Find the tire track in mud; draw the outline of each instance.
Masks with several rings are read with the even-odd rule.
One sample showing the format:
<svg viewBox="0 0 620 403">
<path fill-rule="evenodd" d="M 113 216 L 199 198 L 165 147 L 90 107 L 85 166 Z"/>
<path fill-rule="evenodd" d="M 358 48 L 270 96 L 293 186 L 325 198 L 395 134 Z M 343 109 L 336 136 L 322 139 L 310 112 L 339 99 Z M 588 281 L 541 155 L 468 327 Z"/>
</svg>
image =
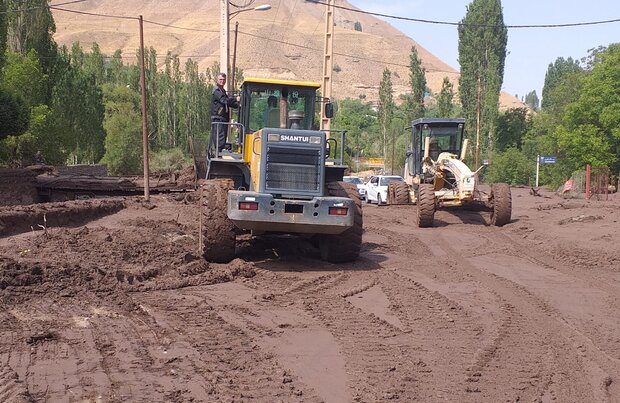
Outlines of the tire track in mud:
<svg viewBox="0 0 620 403">
<path fill-rule="evenodd" d="M 568 360 L 564 349 L 569 348 L 577 355 L 583 358 L 583 354 L 578 354 L 578 348 L 588 341 L 572 326 L 567 326 L 567 321 L 559 311 L 524 286 L 508 279 L 472 265 L 468 260 L 469 254 L 462 255 L 437 232 L 424 240 L 438 246 L 465 271 L 482 286 L 510 305 L 512 313 L 508 327 L 498 327 L 501 336 L 503 329 L 508 330 L 502 344 L 509 347 L 495 349 L 497 357 L 488 362 L 486 367 L 497 366 L 500 361 L 505 368 L 507 362 L 504 357 L 518 356 L 522 363 L 513 362 L 517 389 L 532 389 L 529 385 L 533 386 L 533 397 L 549 394 L 558 398 L 572 400 L 584 391 L 590 390 L 591 395 L 583 396 L 584 400 L 589 400 L 605 402 L 610 401 L 606 396 L 610 394 L 602 385 L 609 376 L 599 365 L 588 359 L 579 359 L 577 363 Z M 474 235 L 484 237 L 484 251 L 493 251 L 510 256 L 523 257 L 523 253 L 511 253 L 514 249 L 497 228 L 485 228 L 486 232 L 481 234 L 481 230 L 474 230 Z M 549 349 L 562 351 L 562 354 L 552 354 L 557 358 L 557 362 L 543 362 L 539 357 L 550 356 Z M 548 379 L 557 379 L 560 373 L 559 385 L 555 385 Z M 481 354 L 490 347 L 495 348 L 493 344 L 482 348 Z M 496 370 L 492 373 L 497 384 L 498 374 Z M 509 373 L 506 377 L 506 382 L 511 381 Z M 583 371 L 589 375 L 584 380 Z M 545 372 L 538 370 L 545 367 Z M 570 379 L 565 379 L 568 372 Z M 479 253 L 473 251 L 472 256 Z M 567 393 L 571 389 L 575 393 Z"/>
<path fill-rule="evenodd" d="M 22 329 L 15 317 L 8 312 L 5 307 L 0 305 L 0 328 L 2 328 L 4 337 L 0 338 L 0 402 L 14 402 L 19 403 L 32 401 L 32 398 L 23 382 L 19 379 L 19 375 L 10 365 L 19 342 L 19 334 L 23 334 Z"/>
<path fill-rule="evenodd" d="M 593 324 L 589 326 L 585 323 L 579 328 L 572 320 L 565 318 L 561 312 L 522 285 L 515 283 L 516 287 L 528 293 L 532 298 L 540 301 L 540 308 L 554 316 L 562 318 L 563 322 L 575 332 L 580 334 L 587 339 L 598 350 L 610 360 L 620 367 L 620 325 L 615 321 L 615 328 L 607 329 L 607 336 L 596 333 L 602 327 L 606 327 L 609 323 L 613 324 L 617 313 L 616 309 L 620 306 L 620 298 L 618 297 L 620 290 L 602 279 L 594 278 L 587 272 L 576 266 L 569 268 L 563 263 L 555 261 L 532 245 L 526 245 L 512 236 L 501 233 L 492 237 L 485 234 L 477 234 L 485 239 L 485 243 L 492 246 L 491 251 L 485 252 L 476 251 L 467 256 L 477 257 L 495 253 L 493 249 L 499 253 L 528 261 L 535 265 L 545 269 L 554 271 L 571 279 L 575 277 L 579 279 L 579 284 L 586 284 L 594 289 L 600 290 L 607 294 L 605 298 L 608 311 L 607 314 L 610 320 L 605 323 Z M 527 256 L 519 251 L 528 250 Z M 617 334 L 615 339 L 608 334 Z"/>
<path fill-rule="evenodd" d="M 379 401 L 383 400 L 406 401 L 418 400 L 431 402 L 440 396 L 453 398 L 466 393 L 466 380 L 448 377 L 456 365 L 466 369 L 471 354 L 466 347 L 475 334 L 475 323 L 452 311 L 462 309 L 438 293 L 430 291 L 414 281 L 386 269 L 379 273 L 350 271 L 320 276 L 311 280 L 300 280 L 278 298 L 284 306 L 293 300 L 302 301 L 303 306 L 310 315 L 330 331 L 337 341 L 346 357 L 346 368 L 354 401 Z M 380 287 L 390 302 L 390 310 L 396 314 L 405 326 L 396 326 L 379 317 L 356 307 L 349 300 L 376 286 Z M 273 278 L 258 287 L 274 287 Z M 467 333 L 471 337 L 463 339 L 463 333 Z"/>
<path fill-rule="evenodd" d="M 519 292 L 521 287 L 501 278 L 502 287 L 488 281 L 495 276 L 485 273 L 469 264 L 465 258 L 442 239 L 440 231 L 425 231 L 423 239 L 419 237 L 417 231 L 413 230 L 409 237 L 417 238 L 423 245 L 412 251 L 411 244 L 416 243 L 410 239 L 403 241 L 403 235 L 383 228 L 366 227 L 366 229 L 388 238 L 389 250 L 414 257 L 417 264 L 413 272 L 403 271 L 404 275 L 416 277 L 415 272 L 419 272 L 428 278 L 434 276 L 443 276 L 450 281 L 475 282 L 476 286 L 492 294 L 494 300 L 488 308 L 495 312 L 491 323 L 481 324 L 479 347 L 473 350 L 471 361 L 464 374 L 465 381 L 471 384 L 465 389 L 474 394 L 468 399 L 491 399 L 499 393 L 497 385 L 504 385 L 512 391 L 505 398 L 523 397 L 540 398 L 547 396 L 556 396 L 557 392 L 551 380 L 567 362 L 556 362 L 550 365 L 539 357 L 549 357 L 550 350 L 558 346 L 541 341 L 540 329 L 547 329 L 542 339 L 553 340 L 557 330 L 545 324 L 550 314 L 539 306 L 535 308 L 543 312 L 532 312 L 529 294 L 524 302 L 520 295 L 514 304 L 515 287 Z M 555 340 L 561 345 L 566 344 L 566 340 Z M 500 393 L 506 394 L 507 390 L 503 388 Z M 583 385 L 583 381 L 579 380 L 575 383 Z M 458 269 L 460 275 L 454 276 Z"/>
<path fill-rule="evenodd" d="M 353 400 L 373 402 L 387 399 L 405 401 L 409 399 L 416 388 L 414 379 L 408 371 L 402 371 L 415 366 L 415 355 L 406 341 L 397 339 L 403 333 L 386 322 L 355 307 L 337 293 L 328 296 L 317 296 L 307 295 L 304 301 L 304 307 L 311 316 L 329 330 L 338 342 L 346 358 L 345 366 L 349 379 Z"/>
<path fill-rule="evenodd" d="M 195 381 L 194 389 L 198 388 L 202 390 L 199 399 L 216 402 L 249 401 L 281 401 L 316 402 L 320 400 L 291 374 L 281 367 L 272 354 L 263 351 L 251 337 L 251 333 L 269 332 L 267 328 L 253 326 L 243 329 L 227 321 L 216 312 L 206 293 L 197 289 L 188 289 L 174 295 L 158 292 L 145 294 L 137 297 L 156 323 L 155 331 L 167 340 L 166 354 L 179 372 L 192 373 L 201 378 Z"/>
</svg>

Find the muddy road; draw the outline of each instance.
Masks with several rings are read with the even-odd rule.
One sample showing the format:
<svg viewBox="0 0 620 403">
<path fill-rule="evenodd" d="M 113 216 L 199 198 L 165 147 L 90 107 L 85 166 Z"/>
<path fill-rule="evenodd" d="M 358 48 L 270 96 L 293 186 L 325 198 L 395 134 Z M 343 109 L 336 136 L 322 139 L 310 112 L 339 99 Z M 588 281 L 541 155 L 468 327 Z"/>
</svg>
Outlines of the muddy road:
<svg viewBox="0 0 620 403">
<path fill-rule="evenodd" d="M 438 211 L 435 228 L 419 229 L 414 224 L 415 206 L 364 206 L 364 233 L 361 259 L 353 264 L 335 265 L 319 261 L 319 253 L 302 240 L 244 238 L 237 248 L 238 259 L 228 264 L 208 264 L 197 253 L 198 216 L 190 196 L 156 196 L 149 205 L 131 198 L 105 205 L 107 215 L 96 214 L 97 204 L 92 202 L 80 212 L 79 204 L 28 207 L 32 213 L 47 218 L 28 231 L 0 237 L 0 402 L 608 402 L 620 402 L 620 196 L 606 201 L 565 200 L 549 192 L 535 198 L 525 189 L 513 189 L 513 221 L 502 228 L 489 226 L 489 213 L 470 211 Z M 72 208 L 71 228 L 53 222 L 63 208 Z M 8 210 L 0 212 L 0 220 L 11 223 Z"/>
</svg>

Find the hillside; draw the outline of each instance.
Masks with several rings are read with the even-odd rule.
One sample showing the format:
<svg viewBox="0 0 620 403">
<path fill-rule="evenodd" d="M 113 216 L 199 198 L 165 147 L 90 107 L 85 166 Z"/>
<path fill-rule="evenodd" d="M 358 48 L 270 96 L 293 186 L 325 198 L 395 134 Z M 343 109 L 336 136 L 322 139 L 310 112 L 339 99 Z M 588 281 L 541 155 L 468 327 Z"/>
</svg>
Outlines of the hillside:
<svg viewBox="0 0 620 403">
<path fill-rule="evenodd" d="M 333 93 L 335 98 L 363 97 L 374 102 L 378 97 L 378 89 L 383 69 L 387 66 L 393 73 L 393 85 L 396 96 L 407 91 L 408 81 L 408 59 L 411 46 L 415 46 L 427 72 L 427 83 L 433 92 L 439 92 L 444 77 L 448 77 L 456 85 L 458 81 L 458 72 L 389 24 L 372 16 L 336 8 L 334 15 L 334 64 L 341 69 L 333 76 Z M 325 6 L 297 0 L 283 0 L 273 4 L 272 10 L 246 12 L 233 16 L 231 31 L 235 21 L 239 22 L 237 65 L 243 69 L 246 76 L 254 76 L 321 81 Z M 168 51 L 179 55 L 182 63 L 189 57 L 197 61 L 202 71 L 219 60 L 219 2 L 215 0 L 131 0 L 91 0 L 87 2 L 68 5 L 63 8 L 95 14 L 135 17 L 141 14 L 145 20 L 145 45 L 154 47 L 162 61 Z M 133 20 L 78 14 L 55 10 L 54 15 L 57 27 L 56 42 L 70 46 L 76 40 L 88 49 L 92 42 L 97 42 L 104 53 L 109 54 L 120 48 L 129 63 L 134 61 L 135 49 L 139 47 L 138 23 Z M 522 106 L 517 99 L 507 94 L 502 94 L 501 103 L 503 107 Z M 354 30 L 356 22 L 361 24 L 362 32 Z M 345 1 L 337 1 L 339 5 L 353 7 Z M 231 2 L 249 4 L 250 0 Z M 167 27 L 153 23 L 175 26 Z M 231 6 L 231 13 L 237 9 Z"/>
</svg>

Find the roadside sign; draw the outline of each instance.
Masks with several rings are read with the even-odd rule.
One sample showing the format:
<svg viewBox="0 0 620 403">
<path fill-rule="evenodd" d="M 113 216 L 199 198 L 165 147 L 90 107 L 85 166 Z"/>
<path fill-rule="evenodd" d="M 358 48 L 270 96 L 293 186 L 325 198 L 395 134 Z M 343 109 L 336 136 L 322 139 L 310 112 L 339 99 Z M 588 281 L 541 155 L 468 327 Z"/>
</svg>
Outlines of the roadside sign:
<svg viewBox="0 0 620 403">
<path fill-rule="evenodd" d="M 555 164 L 557 161 L 557 157 L 555 156 L 540 156 L 539 159 L 539 163 L 542 164 Z"/>
</svg>

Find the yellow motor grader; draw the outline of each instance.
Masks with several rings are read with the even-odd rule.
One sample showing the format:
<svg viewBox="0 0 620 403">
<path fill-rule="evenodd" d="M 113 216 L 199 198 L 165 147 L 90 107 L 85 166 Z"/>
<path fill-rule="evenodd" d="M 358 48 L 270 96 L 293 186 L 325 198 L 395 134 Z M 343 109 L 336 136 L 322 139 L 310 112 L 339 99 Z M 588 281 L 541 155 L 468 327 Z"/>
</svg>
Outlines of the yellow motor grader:
<svg viewBox="0 0 620 403">
<path fill-rule="evenodd" d="M 472 172 L 464 162 L 467 151 L 467 141 L 464 137 L 464 119 L 460 118 L 451 119 L 441 118 L 421 118 L 413 121 L 411 127 L 411 139 L 406 156 L 404 175 L 405 183 L 392 182 L 388 190 L 388 196 L 393 204 L 404 204 L 413 202 L 417 204 L 417 223 L 419 227 L 432 227 L 436 209 L 463 206 L 474 206 L 491 210 L 491 225 L 502 226 L 511 221 L 511 194 L 509 184 L 497 183 L 492 186 L 490 194 L 484 198 L 478 190 L 478 173 L 484 166 Z"/>
<path fill-rule="evenodd" d="M 207 157 L 206 173 L 198 175 L 207 180 L 203 184 L 201 232 L 204 258 L 211 261 L 226 262 L 234 258 L 236 234 L 249 232 L 253 235 L 284 234 L 306 237 L 318 246 L 323 259 L 334 263 L 356 260 L 359 254 L 362 237 L 362 215 L 361 202 L 355 185 L 342 181 L 346 167 L 344 163 L 344 144 L 346 131 L 314 129 L 316 106 L 325 108 L 325 113 L 329 118 L 333 113 L 332 103 L 317 99 L 316 92 L 321 84 L 309 82 L 255 78 L 245 78 L 241 88 L 241 100 L 236 122 L 230 123 L 219 122 L 214 124 L 227 125 L 229 143 L 222 147 L 218 144 Z"/>
</svg>

